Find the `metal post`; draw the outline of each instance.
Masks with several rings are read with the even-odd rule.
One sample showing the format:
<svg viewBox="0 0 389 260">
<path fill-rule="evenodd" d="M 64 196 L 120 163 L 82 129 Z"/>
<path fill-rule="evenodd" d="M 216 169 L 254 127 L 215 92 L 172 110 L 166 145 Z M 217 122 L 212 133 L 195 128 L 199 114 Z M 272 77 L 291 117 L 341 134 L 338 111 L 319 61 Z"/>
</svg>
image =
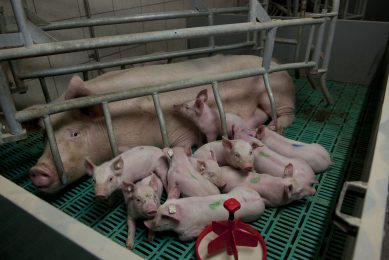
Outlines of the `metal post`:
<svg viewBox="0 0 389 260">
<path fill-rule="evenodd" d="M 160 126 L 161 134 L 164 148 L 165 147 L 169 147 L 169 142 L 167 130 L 166 125 L 164 118 L 163 112 L 161 108 L 159 97 L 159 94 L 157 93 L 153 93 L 152 95 L 155 109 Z"/>
<path fill-rule="evenodd" d="M 45 79 L 46 78 L 40 77 L 39 79 L 40 83 L 45 99 L 46 103 L 52 102 L 51 101 L 50 95 L 49 93 Z"/>
<path fill-rule="evenodd" d="M 265 47 L 264 51 L 262 67 L 263 66 L 265 70 L 265 72 L 263 76 L 265 85 L 271 106 L 271 113 L 272 119 L 275 124 L 276 131 L 277 129 L 277 117 L 276 106 L 274 96 L 271 87 L 268 75 L 271 63 L 271 62 L 274 46 L 276 36 L 276 32 L 277 28 L 272 28 L 272 29 L 268 31 L 266 39 Z"/>
<path fill-rule="evenodd" d="M 9 128 L 10 129 L 10 133 L 15 135 L 24 133 L 21 124 L 15 119 L 16 109 L 14 105 L 4 72 L 1 66 L 0 67 L 0 104 L 6 120 Z"/>
<path fill-rule="evenodd" d="M 319 25 L 319 27 L 316 39 L 314 53 L 312 58 L 315 63 L 316 61 L 317 67 L 315 67 L 315 70 L 317 70 L 320 62 L 320 56 L 322 49 L 324 35 L 325 27 L 325 23 L 323 23 Z"/>
<path fill-rule="evenodd" d="M 49 115 L 43 116 L 43 120 L 49 143 L 54 163 L 60 180 L 63 185 L 65 185 L 69 182 L 66 176 L 60 155 L 56 141 L 53 129 L 51 123 Z"/>
<path fill-rule="evenodd" d="M 221 126 L 222 132 L 224 137 L 228 138 L 228 131 L 227 126 L 225 113 L 222 101 L 219 93 L 218 84 L 215 80 L 213 83 L 212 81 L 212 87 L 215 100 L 216 104 L 218 108 Z"/>
<path fill-rule="evenodd" d="M 210 26 L 214 25 L 214 15 L 215 14 L 211 13 L 208 16 L 208 25 Z M 215 38 L 212 34 L 209 38 L 209 47 L 214 48 L 215 46 Z"/>
<path fill-rule="evenodd" d="M 16 89 L 14 90 L 11 91 L 13 92 L 17 92 L 15 91 L 22 92 L 26 92 L 27 90 L 27 88 L 23 80 L 21 80 L 18 76 L 19 69 L 18 62 L 20 62 L 15 60 L 13 61 L 9 61 L 9 66 L 14 80 Z"/>
<path fill-rule="evenodd" d="M 107 128 L 108 138 L 110 143 L 111 149 L 113 156 L 114 157 L 118 155 L 118 149 L 116 140 L 112 124 L 112 121 L 108 106 L 108 102 L 104 102 L 102 103 L 104 116 L 105 120 L 105 124 Z"/>
<path fill-rule="evenodd" d="M 19 29 L 23 36 L 25 47 L 30 47 L 33 45 L 33 41 L 31 35 L 28 30 L 27 28 L 25 15 L 23 10 L 23 6 L 22 5 L 21 0 L 11 0 L 11 2 L 13 10 Z"/>
</svg>

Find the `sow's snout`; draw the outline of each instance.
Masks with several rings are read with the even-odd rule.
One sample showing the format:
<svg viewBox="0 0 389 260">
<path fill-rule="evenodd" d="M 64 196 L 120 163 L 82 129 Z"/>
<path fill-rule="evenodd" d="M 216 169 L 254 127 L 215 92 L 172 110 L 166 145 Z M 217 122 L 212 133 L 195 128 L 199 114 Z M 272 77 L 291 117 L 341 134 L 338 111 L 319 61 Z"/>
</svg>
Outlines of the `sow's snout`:
<svg viewBox="0 0 389 260">
<path fill-rule="evenodd" d="M 57 190 L 60 185 L 59 179 L 57 173 L 49 168 L 47 165 L 43 164 L 38 164 L 36 165 L 30 169 L 29 175 L 33 184 L 43 191 L 48 192 L 53 192 Z"/>
</svg>

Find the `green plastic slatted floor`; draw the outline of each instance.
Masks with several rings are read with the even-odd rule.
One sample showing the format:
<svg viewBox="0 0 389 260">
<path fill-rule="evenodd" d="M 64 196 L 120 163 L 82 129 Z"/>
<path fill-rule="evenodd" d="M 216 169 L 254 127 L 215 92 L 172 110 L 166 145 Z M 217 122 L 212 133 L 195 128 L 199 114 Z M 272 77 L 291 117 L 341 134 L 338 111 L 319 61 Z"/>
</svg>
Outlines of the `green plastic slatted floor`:
<svg viewBox="0 0 389 260">
<path fill-rule="evenodd" d="M 305 80 L 296 80 L 297 91 L 296 110 L 296 121 L 284 132 L 288 138 L 305 142 L 316 142 L 321 144 L 331 153 L 334 164 L 329 170 L 316 176 L 320 183 L 315 186 L 317 193 L 312 197 L 295 202 L 282 208 L 266 209 L 260 219 L 251 224 L 260 231 L 267 243 L 269 259 L 310 259 L 317 257 L 323 244 L 324 235 L 329 227 L 331 217 L 350 157 L 354 139 L 367 95 L 367 87 L 336 82 L 328 82 L 331 93 L 335 100 L 335 104 L 327 107 L 319 91 L 311 88 Z M 124 246 L 127 237 L 126 214 L 123 202 L 118 202 L 110 209 L 105 203 L 95 199 L 92 185 L 90 179 L 84 179 L 63 192 L 57 196 L 44 198 L 56 207 L 118 243 Z M 0 170 L 1 174 L 29 191 L 38 194 L 36 190 L 29 180 L 26 174 L 31 166 L 33 166 L 43 149 L 43 138 L 42 133 L 32 133 L 27 140 L 1 146 L 0 153 Z M 170 232 L 158 234 L 153 242 L 147 241 L 146 230 L 142 226 L 137 228 L 135 253 L 147 259 L 194 259 L 195 242 L 182 242 L 177 239 L 175 234 Z"/>
</svg>

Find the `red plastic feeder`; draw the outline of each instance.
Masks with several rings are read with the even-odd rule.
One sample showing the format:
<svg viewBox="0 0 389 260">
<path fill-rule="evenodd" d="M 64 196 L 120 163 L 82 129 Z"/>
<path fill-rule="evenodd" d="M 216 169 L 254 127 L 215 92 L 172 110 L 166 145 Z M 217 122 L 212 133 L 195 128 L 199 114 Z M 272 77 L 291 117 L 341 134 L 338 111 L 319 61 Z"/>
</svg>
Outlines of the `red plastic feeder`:
<svg viewBox="0 0 389 260">
<path fill-rule="evenodd" d="M 244 259 L 266 259 L 266 245 L 263 238 L 258 231 L 238 219 L 234 219 L 234 212 L 240 209 L 240 202 L 233 198 L 230 198 L 223 203 L 223 206 L 229 211 L 229 219 L 225 221 L 213 221 L 211 225 L 206 226 L 204 230 L 201 232 L 196 241 L 196 253 L 197 259 L 230 259 L 233 255 L 235 260 L 238 260 L 239 255 Z"/>
</svg>

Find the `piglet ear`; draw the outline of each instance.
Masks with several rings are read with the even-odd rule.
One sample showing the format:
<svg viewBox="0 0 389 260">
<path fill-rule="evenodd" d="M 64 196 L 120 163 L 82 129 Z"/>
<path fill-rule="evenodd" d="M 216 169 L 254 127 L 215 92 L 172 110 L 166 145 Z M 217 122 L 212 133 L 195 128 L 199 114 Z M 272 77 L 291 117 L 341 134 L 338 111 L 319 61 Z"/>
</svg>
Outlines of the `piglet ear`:
<svg viewBox="0 0 389 260">
<path fill-rule="evenodd" d="M 192 155 L 192 151 L 190 146 L 185 146 L 184 149 L 187 156 L 191 156 Z"/>
<path fill-rule="evenodd" d="M 284 195 L 287 200 L 288 200 L 292 197 L 293 191 L 293 184 L 291 183 L 287 184 L 284 187 Z"/>
<path fill-rule="evenodd" d="M 316 189 L 312 187 L 309 187 L 308 190 L 308 195 L 312 196 L 316 193 Z"/>
<path fill-rule="evenodd" d="M 196 115 L 200 116 L 203 113 L 204 103 L 201 99 L 196 99 L 195 104 L 195 110 L 194 108 Z"/>
<path fill-rule="evenodd" d="M 231 150 L 232 150 L 233 146 L 232 142 L 226 138 L 224 136 L 222 139 L 222 143 L 223 147 L 228 149 Z"/>
<path fill-rule="evenodd" d="M 265 127 L 267 126 L 261 125 L 257 128 L 256 134 L 256 138 L 259 138 L 257 139 L 262 140 L 264 136 Z"/>
<path fill-rule="evenodd" d="M 123 181 L 121 186 L 122 192 L 125 198 L 130 198 L 132 197 L 134 193 L 136 188 L 135 184 L 131 182 L 127 182 Z"/>
<path fill-rule="evenodd" d="M 178 187 L 177 186 L 173 186 L 175 187 L 170 188 L 168 192 L 168 199 L 177 199 L 179 198 L 181 193 Z"/>
<path fill-rule="evenodd" d="M 208 98 L 207 89 L 203 89 L 205 90 L 201 90 L 198 94 L 196 98 L 197 99 L 202 100 L 200 101 L 206 102 Z"/>
<path fill-rule="evenodd" d="M 88 175 L 91 176 L 92 176 L 95 168 L 96 168 L 95 164 L 91 161 L 90 161 L 88 157 L 87 157 L 84 162 L 84 165 Z"/>
<path fill-rule="evenodd" d="M 145 226 L 149 229 L 151 229 L 151 228 L 153 224 L 154 219 L 150 219 L 148 220 L 144 220 L 144 222 L 143 222 Z"/>
<path fill-rule="evenodd" d="M 290 163 L 286 165 L 284 169 L 284 177 L 293 177 L 293 165 L 294 164 Z"/>
<path fill-rule="evenodd" d="M 216 158 L 215 154 L 213 150 L 212 151 L 211 149 L 210 154 L 212 160 L 217 161 Z"/>
<path fill-rule="evenodd" d="M 175 204 L 171 204 L 168 202 L 169 204 L 162 209 L 161 213 L 161 217 L 163 218 L 167 218 L 172 221 L 173 221 L 173 223 L 177 224 L 179 223 L 182 216 L 182 213 L 179 205 Z"/>
<path fill-rule="evenodd" d="M 204 161 L 200 160 L 198 160 L 197 163 L 197 169 L 201 174 L 205 171 L 206 165 Z"/>
<path fill-rule="evenodd" d="M 259 147 L 261 146 L 256 142 L 252 142 L 250 143 L 253 150 L 254 150 Z M 260 140 L 255 140 L 258 141 Z"/>
<path fill-rule="evenodd" d="M 149 185 L 156 193 L 158 189 L 158 181 L 157 177 L 158 178 L 157 176 L 153 174 L 150 181 Z"/>
<path fill-rule="evenodd" d="M 117 175 L 121 175 L 123 171 L 123 167 L 124 163 L 122 158 L 121 157 L 120 155 L 116 160 L 115 159 L 111 165 L 111 170 Z"/>
</svg>

